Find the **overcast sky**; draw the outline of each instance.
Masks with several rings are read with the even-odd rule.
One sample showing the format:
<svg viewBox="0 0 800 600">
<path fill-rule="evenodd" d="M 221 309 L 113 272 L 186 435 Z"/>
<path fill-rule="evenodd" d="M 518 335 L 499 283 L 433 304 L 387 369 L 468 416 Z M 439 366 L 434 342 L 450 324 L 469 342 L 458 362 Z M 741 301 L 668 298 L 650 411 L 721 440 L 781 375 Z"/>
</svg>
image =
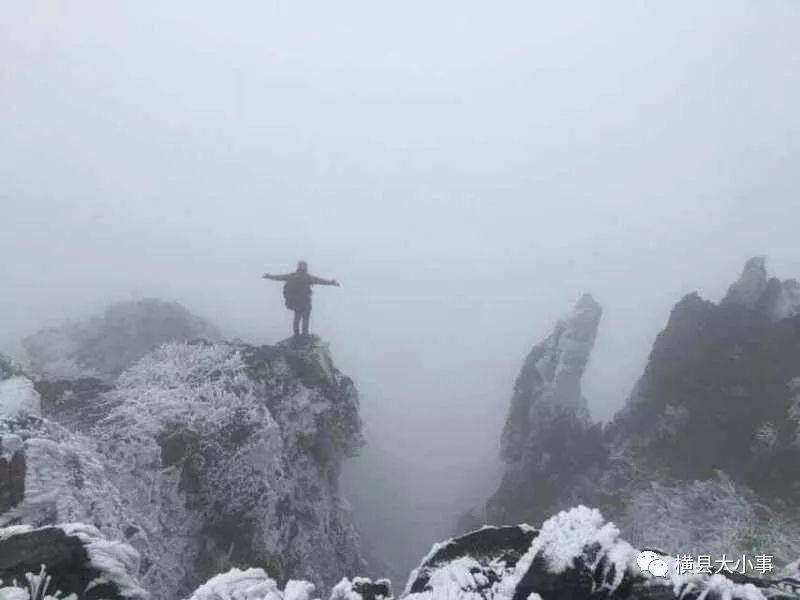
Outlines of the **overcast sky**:
<svg viewBox="0 0 800 600">
<path fill-rule="evenodd" d="M 285 336 L 290 326 L 278 285 L 258 279 L 264 271 L 285 272 L 303 257 L 318 276 L 339 278 L 342 288 L 318 290 L 311 327 L 330 341 L 336 360 L 358 383 L 371 442 L 363 470 L 380 465 L 397 506 L 389 509 L 417 546 L 444 531 L 453 513 L 478 500 L 496 471 L 495 458 L 513 380 L 526 352 L 586 290 L 606 309 L 585 389 L 595 416 L 606 420 L 623 403 L 674 303 L 692 289 L 717 300 L 751 254 L 765 254 L 772 272 L 800 277 L 800 3 L 794 0 L 621 2 L 198 2 L 47 2 L 15 0 L 0 7 L 0 345 L 11 349 L 16 339 L 42 326 L 91 313 L 111 301 L 153 295 L 180 301 L 239 336 L 268 344 Z"/>
</svg>

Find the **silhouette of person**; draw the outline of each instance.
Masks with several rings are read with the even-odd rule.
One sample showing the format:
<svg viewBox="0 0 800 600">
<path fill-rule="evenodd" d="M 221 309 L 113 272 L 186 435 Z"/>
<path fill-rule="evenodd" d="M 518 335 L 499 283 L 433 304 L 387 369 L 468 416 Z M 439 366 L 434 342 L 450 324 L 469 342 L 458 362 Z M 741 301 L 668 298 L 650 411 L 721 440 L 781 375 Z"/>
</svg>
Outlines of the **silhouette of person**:
<svg viewBox="0 0 800 600">
<path fill-rule="evenodd" d="M 298 264 L 295 272 L 282 275 L 263 274 L 263 279 L 285 282 L 283 290 L 286 307 L 294 312 L 293 331 L 295 337 L 300 336 L 301 326 L 303 336 L 307 336 L 309 331 L 309 324 L 311 308 L 312 285 L 324 285 L 339 286 L 338 281 L 325 279 L 311 275 L 308 271 L 308 266 L 306 262 L 301 260 Z"/>
</svg>

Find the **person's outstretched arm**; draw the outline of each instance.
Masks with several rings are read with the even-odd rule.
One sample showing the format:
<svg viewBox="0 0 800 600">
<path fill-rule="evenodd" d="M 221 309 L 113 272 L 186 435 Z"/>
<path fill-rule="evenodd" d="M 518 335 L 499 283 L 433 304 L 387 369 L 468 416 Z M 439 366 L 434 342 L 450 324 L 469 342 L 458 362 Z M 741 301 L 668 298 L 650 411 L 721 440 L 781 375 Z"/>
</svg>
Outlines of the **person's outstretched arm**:
<svg viewBox="0 0 800 600">
<path fill-rule="evenodd" d="M 340 285 L 338 281 L 334 279 L 325 279 L 317 277 L 312 275 L 310 278 L 312 284 L 323 285 L 339 286 Z"/>
<path fill-rule="evenodd" d="M 277 281 L 288 281 L 295 273 L 288 273 L 290 274 L 277 275 L 267 274 L 263 274 L 262 278 Z"/>
</svg>

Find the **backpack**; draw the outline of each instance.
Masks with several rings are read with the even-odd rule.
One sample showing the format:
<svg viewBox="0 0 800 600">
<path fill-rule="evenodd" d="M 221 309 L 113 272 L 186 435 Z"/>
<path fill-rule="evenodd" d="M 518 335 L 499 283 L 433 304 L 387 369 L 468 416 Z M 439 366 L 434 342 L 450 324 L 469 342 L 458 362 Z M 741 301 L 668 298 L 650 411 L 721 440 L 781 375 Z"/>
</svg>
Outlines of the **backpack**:
<svg viewBox="0 0 800 600">
<path fill-rule="evenodd" d="M 283 294 L 286 308 L 290 310 L 299 310 L 304 304 L 306 299 L 305 297 L 307 293 L 305 289 L 308 285 L 297 278 L 291 278 L 284 283 L 283 290 Z"/>
</svg>

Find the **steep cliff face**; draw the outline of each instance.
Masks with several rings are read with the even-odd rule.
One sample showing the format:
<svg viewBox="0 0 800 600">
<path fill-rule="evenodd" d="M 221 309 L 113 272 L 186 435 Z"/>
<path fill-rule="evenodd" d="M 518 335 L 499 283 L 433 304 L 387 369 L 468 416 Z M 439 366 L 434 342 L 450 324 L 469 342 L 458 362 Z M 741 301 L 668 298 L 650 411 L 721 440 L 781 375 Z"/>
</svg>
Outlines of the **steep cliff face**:
<svg viewBox="0 0 800 600">
<path fill-rule="evenodd" d="M 603 460 L 604 452 L 600 427 L 591 422 L 586 401 L 581 392 L 581 379 L 595 341 L 602 310 L 590 295 L 584 295 L 569 316 L 557 323 L 553 333 L 533 348 L 527 357 L 515 385 L 509 413 L 501 441 L 501 452 L 506 465 L 506 472 L 500 488 L 487 504 L 486 515 L 489 522 L 514 522 L 526 520 L 536 522 L 551 512 L 562 499 L 565 490 L 574 490 L 579 476 L 592 464 Z"/>
<path fill-rule="evenodd" d="M 800 527 L 795 508 L 800 500 L 800 323 L 795 282 L 768 278 L 762 258 L 748 260 L 742 275 L 719 305 L 689 294 L 676 305 L 664 330 L 658 335 L 645 370 L 627 404 L 604 429 L 589 420 L 579 381 L 593 343 L 599 311 L 587 302 L 530 353 L 517 382 L 502 443 L 502 454 L 507 466 L 503 482 L 482 513 L 462 523 L 462 527 L 477 523 L 539 522 L 546 514 L 580 503 L 599 507 L 616 520 L 635 544 L 663 546 L 671 551 L 702 547 L 709 552 L 757 552 L 767 546 L 779 562 L 793 561 L 800 552 Z M 577 339 L 572 353 L 564 349 L 563 340 Z"/>
<path fill-rule="evenodd" d="M 704 300 L 692 293 L 675 305 L 666 328 L 658 335 L 645 370 L 625 408 L 616 416 L 608 430 L 609 442 L 641 469 L 683 479 L 706 479 L 721 470 L 765 496 L 796 502 L 800 499 L 800 447 L 798 443 L 797 384 L 800 373 L 800 325 L 795 282 L 767 278 L 763 258 L 749 260 L 742 275 L 719 305 Z"/>
<path fill-rule="evenodd" d="M 357 393 L 351 380 L 336 370 L 325 344 L 315 339 L 301 345 L 256 346 L 207 342 L 166 344 L 141 359 L 110 384 L 92 380 L 40 382 L 42 417 L 28 415 L 0 420 L 0 436 L 13 441 L 26 466 L 22 497 L 7 503 L 0 517 L 0 525 L 28 524 L 37 527 L 67 522 L 86 522 L 111 539 L 124 541 L 141 554 L 140 582 L 159 598 L 181 598 L 210 576 L 235 566 L 262 567 L 280 582 L 299 574 L 321 586 L 330 587 L 343 576 L 363 572 L 357 536 L 338 486 L 341 463 L 362 445 Z"/>
</svg>

